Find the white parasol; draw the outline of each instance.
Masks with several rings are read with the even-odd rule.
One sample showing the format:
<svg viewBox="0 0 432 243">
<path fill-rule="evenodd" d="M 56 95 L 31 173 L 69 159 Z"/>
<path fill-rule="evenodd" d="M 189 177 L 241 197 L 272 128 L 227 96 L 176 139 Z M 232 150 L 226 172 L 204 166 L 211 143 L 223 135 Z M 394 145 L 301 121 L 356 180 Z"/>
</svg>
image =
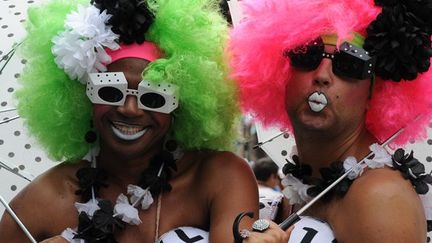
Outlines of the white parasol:
<svg viewBox="0 0 432 243">
<path fill-rule="evenodd" d="M 25 32 L 23 24 L 25 23 L 27 8 L 32 5 L 42 2 L 42 0 L 33 0 L 19 1 L 4 0 L 0 2 L 0 37 L 1 41 L 0 50 L 0 115 L 0 195 L 4 197 L 6 201 L 10 201 L 19 191 L 38 175 L 54 165 L 55 165 L 32 139 L 27 136 L 27 132 L 22 125 L 23 121 L 18 117 L 16 109 L 16 102 L 14 99 L 14 93 L 18 88 L 17 77 L 18 79 L 26 61 L 18 57 L 14 51 L 14 46 L 21 42 Z M 5 209 L 0 204 L 0 216 Z"/>
</svg>

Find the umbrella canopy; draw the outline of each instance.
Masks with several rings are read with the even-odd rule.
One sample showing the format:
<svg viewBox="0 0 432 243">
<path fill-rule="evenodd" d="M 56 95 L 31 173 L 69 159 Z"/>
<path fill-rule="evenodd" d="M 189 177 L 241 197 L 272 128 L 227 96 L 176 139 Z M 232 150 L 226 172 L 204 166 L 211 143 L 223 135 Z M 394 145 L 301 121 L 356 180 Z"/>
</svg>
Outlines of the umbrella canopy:
<svg viewBox="0 0 432 243">
<path fill-rule="evenodd" d="M 295 144 L 294 138 L 286 131 L 277 127 L 264 127 L 259 123 L 255 124 L 257 134 L 258 142 L 257 146 L 259 146 L 277 165 L 281 168 L 289 161 L 291 160 L 292 155 Z"/>
<path fill-rule="evenodd" d="M 0 56 L 1 60 L 0 65 L 0 169 L 0 194 L 8 201 L 12 198 L 35 177 L 54 165 L 55 165 L 40 148 L 36 142 L 29 137 L 21 119 L 9 120 L 17 117 L 18 115 L 15 109 L 16 105 L 16 100 L 14 100 L 14 93 L 19 87 L 17 79 L 26 63 L 27 62 L 14 53 L 14 47 L 21 42 L 25 34 L 24 25 L 26 17 L 27 8 L 32 5 L 42 2 L 41 0 L 34 1 L 30 0 L 26 1 L 16 1 L 6 0 L 0 2 Z M 0 216 L 5 209 L 0 205 Z"/>
</svg>

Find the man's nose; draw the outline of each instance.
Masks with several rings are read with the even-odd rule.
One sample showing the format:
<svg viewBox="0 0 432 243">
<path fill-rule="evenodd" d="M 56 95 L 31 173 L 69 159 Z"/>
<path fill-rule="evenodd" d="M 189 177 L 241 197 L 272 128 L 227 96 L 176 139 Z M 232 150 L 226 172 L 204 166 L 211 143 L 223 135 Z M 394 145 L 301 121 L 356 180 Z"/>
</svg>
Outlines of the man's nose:
<svg viewBox="0 0 432 243">
<path fill-rule="evenodd" d="M 332 77 L 334 76 L 332 70 L 332 60 L 327 58 L 323 58 L 323 59 L 318 67 L 314 72 L 314 76 L 313 83 L 314 85 L 323 86 L 330 86 L 332 83 Z"/>
</svg>

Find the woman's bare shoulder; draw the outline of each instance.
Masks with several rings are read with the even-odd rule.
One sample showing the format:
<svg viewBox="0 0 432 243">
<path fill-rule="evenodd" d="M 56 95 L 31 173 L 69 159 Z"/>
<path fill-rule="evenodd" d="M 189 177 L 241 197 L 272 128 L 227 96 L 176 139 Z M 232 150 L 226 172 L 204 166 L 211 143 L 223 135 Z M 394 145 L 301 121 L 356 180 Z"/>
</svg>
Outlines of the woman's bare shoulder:
<svg viewBox="0 0 432 243">
<path fill-rule="evenodd" d="M 83 162 L 77 163 L 62 163 L 55 166 L 39 176 L 24 188 L 15 196 L 10 203 L 11 207 L 34 236 L 39 239 L 58 234 L 67 227 L 71 226 L 76 223 L 77 213 L 74 204 L 79 198 L 74 194 L 78 188 L 75 174 L 78 169 L 87 165 Z M 3 216 L 2 223 L 2 228 L 7 229 L 12 238 L 21 236 L 21 231 L 17 228 L 9 216 Z"/>
</svg>

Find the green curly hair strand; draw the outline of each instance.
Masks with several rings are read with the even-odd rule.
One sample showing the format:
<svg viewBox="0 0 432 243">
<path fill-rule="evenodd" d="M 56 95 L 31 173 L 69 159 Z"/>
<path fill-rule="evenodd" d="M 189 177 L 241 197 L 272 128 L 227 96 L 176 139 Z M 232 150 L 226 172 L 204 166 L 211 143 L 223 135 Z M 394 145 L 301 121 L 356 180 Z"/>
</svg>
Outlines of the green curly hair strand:
<svg viewBox="0 0 432 243">
<path fill-rule="evenodd" d="M 218 2 L 211 0 L 148 0 L 148 5 L 155 14 L 155 19 L 146 34 L 146 39 L 156 43 L 163 51 L 166 56 L 151 63 L 143 73 L 143 78 L 156 83 L 163 82 L 173 83 L 179 87 L 179 107 L 173 112 L 174 120 L 171 131 L 180 146 L 188 150 L 198 150 L 202 149 L 225 150 L 232 149 L 239 112 L 237 101 L 237 90 L 233 82 L 228 79 L 228 69 L 224 60 L 224 50 L 228 32 L 228 26 L 218 10 Z M 63 24 L 67 14 L 77 9 L 78 5 L 89 5 L 89 0 L 54 0 L 42 5 L 30 8 L 28 13 L 27 36 L 19 48 L 19 54 L 28 61 L 20 79 L 23 87 L 15 93 L 19 101 L 18 110 L 30 132 L 43 146 L 51 157 L 57 160 L 77 161 L 81 159 L 92 147 L 84 139 L 85 135 L 90 129 L 92 106 L 85 93 L 85 86 L 69 78 L 65 72 L 57 67 L 51 50 L 53 37 L 64 30 Z"/>
</svg>

